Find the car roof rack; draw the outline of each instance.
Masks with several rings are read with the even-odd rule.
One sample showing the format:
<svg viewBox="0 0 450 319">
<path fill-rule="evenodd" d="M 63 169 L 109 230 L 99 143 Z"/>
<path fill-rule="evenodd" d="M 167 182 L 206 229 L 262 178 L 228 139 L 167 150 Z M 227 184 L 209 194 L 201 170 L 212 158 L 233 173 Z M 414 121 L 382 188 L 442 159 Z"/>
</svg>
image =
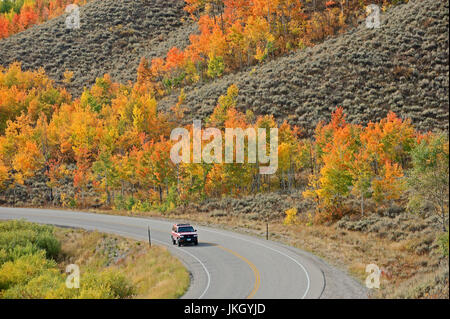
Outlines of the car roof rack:
<svg viewBox="0 0 450 319">
<path fill-rule="evenodd" d="M 176 226 L 192 226 L 190 224 L 182 223 L 180 224 L 176 224 Z"/>
</svg>

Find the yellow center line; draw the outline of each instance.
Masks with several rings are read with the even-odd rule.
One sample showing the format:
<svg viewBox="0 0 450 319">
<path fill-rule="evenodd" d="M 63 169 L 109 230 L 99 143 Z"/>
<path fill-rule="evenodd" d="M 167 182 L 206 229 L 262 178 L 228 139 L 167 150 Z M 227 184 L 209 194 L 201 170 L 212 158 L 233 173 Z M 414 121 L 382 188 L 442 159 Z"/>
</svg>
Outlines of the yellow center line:
<svg viewBox="0 0 450 319">
<path fill-rule="evenodd" d="M 247 297 L 247 299 L 251 299 L 255 294 L 258 290 L 260 286 L 260 276 L 259 272 L 257 268 L 254 264 L 244 257 L 233 251 L 229 249 L 219 245 L 216 246 L 234 255 L 242 260 L 247 263 L 254 273 L 255 281 L 253 289 Z"/>
</svg>

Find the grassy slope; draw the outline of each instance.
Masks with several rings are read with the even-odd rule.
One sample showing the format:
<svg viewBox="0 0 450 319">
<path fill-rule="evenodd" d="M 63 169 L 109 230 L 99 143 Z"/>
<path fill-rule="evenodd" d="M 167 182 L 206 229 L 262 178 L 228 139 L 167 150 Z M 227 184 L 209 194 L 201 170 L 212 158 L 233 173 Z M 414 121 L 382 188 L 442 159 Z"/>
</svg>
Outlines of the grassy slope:
<svg viewBox="0 0 450 319">
<path fill-rule="evenodd" d="M 189 275 L 185 267 L 163 247 L 157 246 L 148 247 L 147 243 L 107 234 L 77 229 L 56 228 L 56 235 L 62 244 L 62 257 L 59 263 L 63 268 L 66 264 L 74 263 L 80 265 L 82 274 L 84 267 L 100 270 L 107 267 L 121 271 L 135 288 L 135 298 L 177 298 L 183 295 L 189 286 Z"/>
<path fill-rule="evenodd" d="M 149 247 L 146 243 L 97 232 L 40 225 L 19 221 L 0 222 L 0 298 L 117 298 L 177 298 L 183 295 L 189 286 L 189 273 L 179 260 L 169 254 L 165 248 L 157 246 Z M 80 269 L 80 289 L 67 289 L 64 283 L 66 279 L 65 269 L 68 264 L 77 264 Z"/>
</svg>

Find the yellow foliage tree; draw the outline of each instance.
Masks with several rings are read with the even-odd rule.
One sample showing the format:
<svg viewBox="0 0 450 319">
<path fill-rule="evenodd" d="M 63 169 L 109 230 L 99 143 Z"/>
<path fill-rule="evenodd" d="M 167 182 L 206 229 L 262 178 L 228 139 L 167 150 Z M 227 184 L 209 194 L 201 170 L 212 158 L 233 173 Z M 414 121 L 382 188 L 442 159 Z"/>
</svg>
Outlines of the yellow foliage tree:
<svg viewBox="0 0 450 319">
<path fill-rule="evenodd" d="M 283 225 L 291 225 L 297 223 L 297 208 L 292 208 L 285 211 L 286 216 L 283 223 L 285 224 Z"/>
</svg>

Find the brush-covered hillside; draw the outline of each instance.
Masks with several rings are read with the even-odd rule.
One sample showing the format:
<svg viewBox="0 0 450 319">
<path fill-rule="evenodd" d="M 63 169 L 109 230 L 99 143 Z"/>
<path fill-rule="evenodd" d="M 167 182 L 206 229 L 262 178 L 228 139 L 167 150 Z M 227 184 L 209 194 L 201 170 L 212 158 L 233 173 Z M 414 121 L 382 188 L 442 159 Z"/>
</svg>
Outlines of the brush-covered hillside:
<svg viewBox="0 0 450 319">
<path fill-rule="evenodd" d="M 447 1 L 422 0 L 415 0 L 392 8 L 382 15 L 381 29 L 367 29 L 364 23 L 342 35 L 329 39 L 314 47 L 301 50 L 259 66 L 186 90 L 186 103 L 194 116 L 205 116 L 212 112 L 218 98 L 232 82 L 239 87 L 238 107 L 242 110 L 250 108 L 257 114 L 272 114 L 277 118 L 310 130 L 321 120 L 326 121 L 336 106 L 343 106 L 348 114 L 348 120 L 355 122 L 364 122 L 379 120 L 391 110 L 403 117 L 410 117 L 421 131 L 439 128 L 448 130 L 449 90 L 448 74 L 449 70 L 449 44 L 448 40 L 449 14 L 449 5 Z M 176 93 L 160 102 L 164 106 L 174 105 Z"/>
<path fill-rule="evenodd" d="M 271 59 L 267 62 L 250 66 L 240 71 L 212 79 L 207 79 L 185 87 L 187 113 L 186 122 L 195 117 L 205 117 L 211 114 L 219 96 L 233 83 L 239 87 L 238 106 L 240 110 L 252 109 L 256 114 L 272 114 L 280 121 L 287 119 L 290 123 L 300 127 L 310 134 L 319 120 L 327 120 L 335 106 L 343 106 L 351 122 L 365 122 L 379 120 L 392 110 L 402 117 L 410 117 L 420 130 L 448 129 L 449 90 L 448 75 L 449 51 L 448 32 L 449 6 L 447 1 L 413 0 L 389 8 L 381 14 L 381 29 L 368 29 L 360 17 L 358 27 L 348 27 L 342 35 L 332 36 L 313 47 L 294 51 L 285 56 Z M 62 83 L 65 70 L 74 71 L 73 82 L 67 87 L 75 96 L 81 94 L 83 87 L 88 87 L 99 77 L 106 73 L 110 74 L 113 81 L 126 82 L 136 80 L 136 73 L 141 57 L 149 59 L 164 57 L 171 47 L 182 49 L 189 43 L 189 35 L 197 32 L 197 25 L 183 9 L 185 1 L 137 0 L 104 0 L 90 2 L 80 9 L 81 28 L 77 30 L 65 30 L 64 25 L 66 15 L 57 18 L 0 41 L 0 65 L 7 66 L 14 61 L 21 61 L 24 69 L 35 69 L 42 67 L 58 83 Z M 158 104 L 161 109 L 167 110 L 176 103 L 180 90 L 176 88 L 167 93 Z"/>
<path fill-rule="evenodd" d="M 188 20 L 187 15 L 183 10 L 184 1 L 180 0 L 171 1 L 155 0 L 97 0 L 90 1 L 85 5 L 80 7 L 80 29 L 71 30 L 65 28 L 66 14 L 11 36 L 0 41 L 0 65 L 7 66 L 14 61 L 20 61 L 24 69 L 37 69 L 41 67 L 58 83 L 62 83 L 63 75 L 66 70 L 73 72 L 73 82 L 67 88 L 76 95 L 80 95 L 84 87 L 88 88 L 94 83 L 96 78 L 102 76 L 106 73 L 110 74 L 113 80 L 123 82 L 136 80 L 136 72 L 141 56 L 152 58 L 165 55 L 170 48 L 174 46 L 182 48 L 188 41 L 188 35 L 195 31 L 195 24 L 183 22 Z"/>
</svg>

